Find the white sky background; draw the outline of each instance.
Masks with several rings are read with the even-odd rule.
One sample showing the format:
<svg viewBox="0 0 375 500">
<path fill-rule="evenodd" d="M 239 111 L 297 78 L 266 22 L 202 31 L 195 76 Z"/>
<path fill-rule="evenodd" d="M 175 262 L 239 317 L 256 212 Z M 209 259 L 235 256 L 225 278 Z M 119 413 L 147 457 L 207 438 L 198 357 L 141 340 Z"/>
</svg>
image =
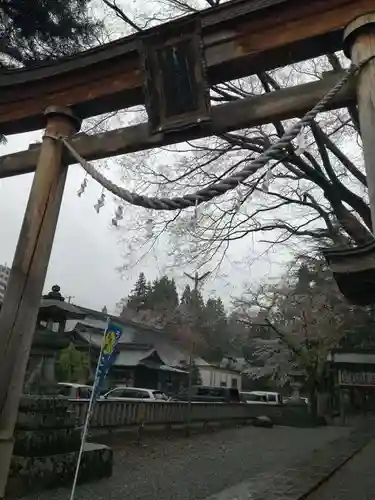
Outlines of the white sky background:
<svg viewBox="0 0 375 500">
<path fill-rule="evenodd" d="M 130 272 L 123 275 L 116 269 L 123 264 L 121 247 L 118 232 L 110 225 L 115 206 L 110 195 L 107 202 L 98 215 L 93 207 L 101 193 L 101 187 L 90 179 L 85 193 L 80 199 L 76 193 L 84 177 L 83 170 L 78 166 L 71 166 L 69 170 L 45 287 L 45 291 L 49 291 L 52 285 L 59 284 L 65 296 L 74 296 L 73 302 L 93 308 L 102 308 L 105 304 L 112 312 L 117 301 L 129 293 L 140 271 L 144 271 L 151 280 L 164 272 L 163 255 L 152 253 Z M 254 237 L 254 247 L 251 238 L 233 245 L 228 259 L 224 262 L 220 272 L 207 282 L 205 289 L 206 294 L 215 293 L 221 296 L 228 305 L 231 296 L 237 294 L 247 283 L 261 280 L 266 275 L 274 275 L 279 273 L 279 256 L 275 255 L 261 257 Z M 3 222 L 0 226 L 0 263 L 11 263 L 17 242 L 32 181 L 33 175 L 29 174 L 0 180 L 0 214 Z M 0 146 L 1 155 L 29 148 L 30 143 L 40 139 L 42 132 L 8 137 L 8 146 Z M 182 274 L 185 270 L 191 273 L 193 269 L 178 269 L 167 274 L 175 277 L 181 288 L 186 281 Z M 253 248 L 255 261 L 253 265 L 238 262 L 249 253 L 249 245 Z"/>
<path fill-rule="evenodd" d="M 153 251 L 134 268 L 122 276 L 118 269 L 123 263 L 119 233 L 110 225 L 115 207 L 112 196 L 107 194 L 107 202 L 98 215 L 93 207 L 101 193 L 101 187 L 90 180 L 83 198 L 78 198 L 76 194 L 84 177 L 83 170 L 78 166 L 70 167 L 45 286 L 45 292 L 49 291 L 52 285 L 59 284 L 63 295 L 75 297 L 71 300 L 78 304 L 101 309 L 105 304 L 110 311 L 114 311 L 116 302 L 129 293 L 140 271 L 144 271 L 148 278 L 153 279 L 165 272 L 165 261 L 161 249 Z M 263 280 L 266 276 L 273 277 L 281 273 L 283 261 L 288 257 L 285 251 L 279 248 L 264 255 L 267 245 L 258 242 L 263 236 L 259 234 L 244 239 L 232 244 L 229 252 L 219 271 L 212 276 L 205 286 L 205 295 L 218 294 L 229 306 L 231 296 L 239 294 L 244 287 Z M 0 225 L 0 263 L 11 265 L 23 217 L 33 176 L 31 174 L 13 178 L 0 180 L 0 211 L 2 223 Z M 0 147 L 0 155 L 27 149 L 30 143 L 41 140 L 42 131 L 8 137 L 8 144 Z M 184 270 L 193 274 L 194 268 L 187 269 L 179 268 L 167 273 L 176 278 L 178 285 L 182 288 L 187 279 L 183 277 Z M 106 174 L 116 181 L 121 182 L 117 164 L 108 160 Z M 134 10 L 140 11 L 138 3 L 133 2 L 131 8 L 127 5 L 126 11 L 129 15 Z M 118 24 L 107 19 L 112 32 Z M 116 31 L 116 37 L 127 34 L 120 29 Z M 126 227 L 121 230 L 121 237 L 126 239 Z"/>
</svg>

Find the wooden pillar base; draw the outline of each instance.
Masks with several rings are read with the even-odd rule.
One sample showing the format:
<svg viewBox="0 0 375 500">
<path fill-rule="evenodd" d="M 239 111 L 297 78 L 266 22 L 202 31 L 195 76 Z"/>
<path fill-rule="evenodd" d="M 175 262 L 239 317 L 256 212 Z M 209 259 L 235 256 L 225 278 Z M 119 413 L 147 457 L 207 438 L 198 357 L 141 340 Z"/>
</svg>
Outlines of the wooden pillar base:
<svg viewBox="0 0 375 500">
<path fill-rule="evenodd" d="M 14 258 L 3 304 L 0 314 L 0 499 L 4 498 L 13 448 L 13 438 L 20 397 L 23 389 L 23 383 L 46 275 L 65 184 L 67 169 L 63 164 L 63 143 L 52 138 L 58 135 L 69 136 L 78 131 L 80 124 L 69 109 L 52 106 L 45 111 L 47 124 L 38 162 Z"/>
</svg>

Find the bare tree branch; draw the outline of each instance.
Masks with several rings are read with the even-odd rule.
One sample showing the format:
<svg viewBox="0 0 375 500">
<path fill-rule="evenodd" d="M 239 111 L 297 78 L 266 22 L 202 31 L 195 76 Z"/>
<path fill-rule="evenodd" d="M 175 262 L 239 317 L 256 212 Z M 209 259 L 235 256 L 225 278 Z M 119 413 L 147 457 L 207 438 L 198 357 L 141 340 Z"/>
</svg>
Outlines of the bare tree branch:
<svg viewBox="0 0 375 500">
<path fill-rule="evenodd" d="M 141 27 L 139 26 L 127 16 L 121 8 L 117 5 L 115 0 L 111 1 L 107 0 L 102 0 L 104 4 L 115 12 L 116 16 L 134 29 L 139 32 L 143 31 Z"/>
</svg>

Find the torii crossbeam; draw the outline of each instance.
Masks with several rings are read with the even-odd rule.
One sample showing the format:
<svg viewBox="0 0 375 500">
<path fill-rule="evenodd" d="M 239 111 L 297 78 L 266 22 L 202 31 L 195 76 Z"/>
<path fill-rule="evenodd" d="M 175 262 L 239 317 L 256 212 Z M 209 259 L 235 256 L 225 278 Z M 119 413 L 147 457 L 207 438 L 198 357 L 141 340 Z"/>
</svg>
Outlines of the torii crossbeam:
<svg viewBox="0 0 375 500">
<path fill-rule="evenodd" d="M 0 133 L 5 134 L 19 133 L 42 128 L 44 124 L 43 112 L 50 105 L 69 106 L 81 119 L 143 103 L 142 78 L 139 49 L 142 38 L 159 32 L 165 35 L 166 43 L 187 19 L 196 19 L 200 24 L 204 56 L 207 64 L 208 80 L 211 85 L 297 62 L 342 49 L 343 28 L 355 18 L 374 9 L 374 0 L 310 0 L 305 2 L 297 0 L 233 0 L 224 4 L 113 42 L 52 64 L 42 64 L 35 68 L 0 73 Z"/>
</svg>

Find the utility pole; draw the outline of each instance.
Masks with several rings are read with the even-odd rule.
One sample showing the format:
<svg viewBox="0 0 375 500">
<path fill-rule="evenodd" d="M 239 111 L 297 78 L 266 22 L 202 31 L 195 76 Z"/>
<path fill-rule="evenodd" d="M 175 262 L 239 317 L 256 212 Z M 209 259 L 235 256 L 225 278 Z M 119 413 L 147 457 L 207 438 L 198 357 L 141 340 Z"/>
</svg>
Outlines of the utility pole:
<svg viewBox="0 0 375 500">
<path fill-rule="evenodd" d="M 195 348 L 193 335 L 191 335 L 190 342 L 189 362 L 188 381 L 188 406 L 187 429 L 187 433 L 190 434 L 191 422 L 192 398 L 192 388 L 193 368 L 194 364 L 193 359 Z M 188 278 L 194 282 L 195 301 L 193 313 L 198 318 L 198 306 L 197 298 L 200 286 L 203 285 L 204 280 L 211 274 L 211 271 L 208 271 L 199 277 L 199 274 L 196 272 L 194 276 L 192 276 L 185 272 L 184 273 Z"/>
<path fill-rule="evenodd" d="M 204 281 L 211 273 L 211 271 L 208 271 L 199 277 L 199 274 L 196 272 L 194 276 L 192 276 L 185 272 L 184 273 L 188 278 L 194 282 L 194 288 L 195 292 L 198 292 L 199 288 Z"/>
<path fill-rule="evenodd" d="M 69 109 L 51 105 L 45 112 L 47 124 L 20 234 L 0 315 L 0 500 L 4 499 L 13 450 L 15 425 L 17 420 L 19 403 L 22 393 L 25 373 L 27 365 L 40 303 L 64 189 L 67 171 L 67 167 L 63 163 L 63 144 L 52 137 L 61 136 L 70 136 L 79 130 L 80 123 Z"/>
</svg>

